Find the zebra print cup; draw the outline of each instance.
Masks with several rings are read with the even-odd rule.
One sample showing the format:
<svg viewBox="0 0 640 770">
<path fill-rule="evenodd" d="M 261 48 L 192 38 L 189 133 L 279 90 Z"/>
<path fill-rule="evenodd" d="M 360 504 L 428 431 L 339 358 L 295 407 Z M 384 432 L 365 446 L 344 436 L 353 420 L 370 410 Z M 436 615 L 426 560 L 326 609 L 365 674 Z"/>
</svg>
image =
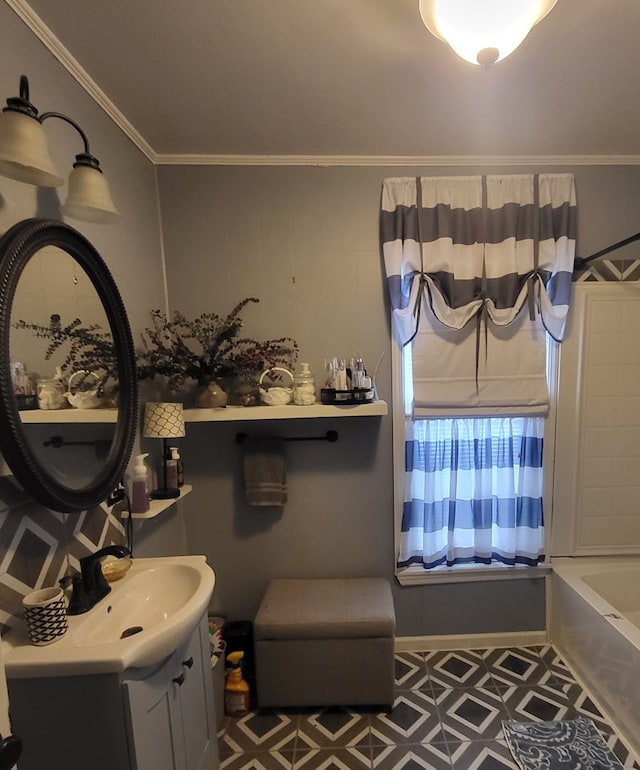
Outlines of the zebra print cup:
<svg viewBox="0 0 640 770">
<path fill-rule="evenodd" d="M 35 645 L 41 646 L 50 644 L 56 641 L 64 635 L 68 628 L 66 605 L 62 588 L 56 587 L 50 587 L 35 591 L 25 596 L 22 601 L 30 642 Z"/>
</svg>

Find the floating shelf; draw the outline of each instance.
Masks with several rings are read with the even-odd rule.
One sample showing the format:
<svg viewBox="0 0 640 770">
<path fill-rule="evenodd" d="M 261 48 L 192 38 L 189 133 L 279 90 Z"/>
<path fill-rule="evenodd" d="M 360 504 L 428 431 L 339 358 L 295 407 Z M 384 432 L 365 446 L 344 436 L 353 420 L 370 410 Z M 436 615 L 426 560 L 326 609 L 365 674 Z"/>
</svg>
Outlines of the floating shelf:
<svg viewBox="0 0 640 770">
<path fill-rule="evenodd" d="M 68 408 L 70 409 L 46 410 L 37 409 L 31 410 L 23 410 L 19 412 L 20 418 L 24 424 L 59 424 L 74 423 L 78 424 L 87 423 L 116 423 L 118 411 L 117 409 L 88 409 Z"/>
<path fill-rule="evenodd" d="M 185 422 L 218 422 L 253 421 L 279 419 L 296 419 L 350 417 L 381 416 L 387 415 L 388 407 L 386 401 L 379 400 L 367 404 L 345 405 L 328 405 L 319 403 L 309 406 L 300 406 L 292 404 L 281 406 L 230 406 L 218 409 L 184 409 Z M 117 409 L 80 409 L 73 408 L 57 410 L 24 410 L 20 412 L 21 421 L 26 424 L 105 423 L 115 423 L 117 419 Z"/>
<path fill-rule="evenodd" d="M 310 406 L 300 406 L 291 404 L 282 406 L 262 406 L 242 407 L 228 406 L 224 408 L 214 409 L 184 409 L 185 422 L 218 422 L 251 421 L 282 419 L 296 419 L 373 416 L 382 416 L 388 413 L 387 402 L 380 400 L 368 404 L 346 405 L 327 405 L 318 403 Z"/>
<path fill-rule="evenodd" d="M 185 484 L 180 490 L 180 497 L 159 500 L 153 499 L 150 500 L 150 506 L 149 510 L 143 513 L 136 513 L 130 514 L 128 510 L 121 511 L 121 518 L 131 518 L 135 520 L 142 520 L 154 518 L 167 509 L 181 500 L 193 490 L 191 485 Z"/>
</svg>

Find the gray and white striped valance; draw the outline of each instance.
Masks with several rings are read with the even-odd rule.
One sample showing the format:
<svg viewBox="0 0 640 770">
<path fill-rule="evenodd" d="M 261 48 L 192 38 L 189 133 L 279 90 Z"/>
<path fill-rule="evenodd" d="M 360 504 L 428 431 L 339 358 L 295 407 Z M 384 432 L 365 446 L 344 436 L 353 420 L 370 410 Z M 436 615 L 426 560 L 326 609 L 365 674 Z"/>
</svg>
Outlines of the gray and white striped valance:
<svg viewBox="0 0 640 770">
<path fill-rule="evenodd" d="M 381 220 L 382 246 L 396 334 L 403 345 L 415 339 L 413 361 L 414 401 L 424 409 L 454 407 L 455 403 L 492 410 L 502 405 L 516 409 L 521 402 L 538 409 L 544 383 L 544 329 L 557 341 L 563 338 L 569 304 L 575 249 L 576 209 L 574 178 L 572 174 L 502 175 L 386 179 L 383 186 Z M 486 333 L 472 332 L 470 322 L 481 318 L 488 322 Z M 509 383 L 511 361 L 518 367 L 509 396 L 503 383 Z M 484 360 L 477 354 L 481 335 L 487 341 Z M 530 319 L 517 318 L 524 306 Z M 441 382 L 435 391 L 433 380 Z"/>
<path fill-rule="evenodd" d="M 422 283 L 428 291 L 435 315 L 445 326 L 460 329 L 484 306 L 493 322 L 500 325 L 512 322 L 527 297 L 528 280 L 532 278 L 539 291 L 537 299 L 545 328 L 556 339 L 562 339 L 568 307 L 575 250 L 576 209 L 574 178 L 572 174 L 461 176 L 462 177 L 393 178 L 384 180 L 381 219 L 381 232 L 389 292 L 403 343 L 411 338 L 417 329 L 416 300 Z M 421 199 L 419 219 L 417 215 L 418 195 Z"/>
</svg>

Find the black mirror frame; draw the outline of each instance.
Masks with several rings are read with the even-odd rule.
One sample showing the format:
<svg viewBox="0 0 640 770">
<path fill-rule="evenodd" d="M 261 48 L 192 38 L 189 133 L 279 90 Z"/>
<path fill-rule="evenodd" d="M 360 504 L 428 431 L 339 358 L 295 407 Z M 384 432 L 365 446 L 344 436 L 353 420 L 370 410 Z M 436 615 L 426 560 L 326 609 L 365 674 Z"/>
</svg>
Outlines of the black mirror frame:
<svg viewBox="0 0 640 770">
<path fill-rule="evenodd" d="M 39 503 L 52 510 L 68 513 L 77 513 L 105 501 L 122 479 L 133 449 L 137 424 L 138 394 L 134 345 L 124 305 L 117 287 L 106 264 L 92 245 L 82 234 L 64 223 L 54 220 L 32 218 L 17 223 L 0 238 L 0 451 L 21 486 Z M 57 482 L 36 459 L 26 438 L 12 384 L 10 365 L 10 344 L 11 312 L 17 286 L 24 267 L 36 251 L 46 246 L 56 246 L 74 258 L 88 275 L 103 305 L 114 339 L 119 375 L 119 405 L 114 437 L 104 466 L 93 480 L 83 487 L 73 490 Z"/>
</svg>

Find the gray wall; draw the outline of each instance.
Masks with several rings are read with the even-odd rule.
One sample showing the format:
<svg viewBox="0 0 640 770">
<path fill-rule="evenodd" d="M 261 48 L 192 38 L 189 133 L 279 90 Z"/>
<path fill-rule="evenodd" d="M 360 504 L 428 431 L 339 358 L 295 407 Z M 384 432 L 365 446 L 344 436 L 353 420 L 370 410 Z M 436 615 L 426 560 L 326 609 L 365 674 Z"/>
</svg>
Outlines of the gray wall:
<svg viewBox="0 0 640 770">
<path fill-rule="evenodd" d="M 17 17 L 5 3 L 0 3 L 0 98 L 4 108 L 6 98 L 18 95 L 20 74 L 29 77 L 31 100 L 40 112 L 56 111 L 68 114 L 83 128 L 109 182 L 113 199 L 122 216 L 116 225 L 100 225 L 69 219 L 68 223 L 91 241 L 107 264 L 120 290 L 134 331 L 138 331 L 148 324 L 150 304 L 164 305 L 164 287 L 155 168 Z M 66 194 L 66 187 L 55 189 L 37 188 L 0 177 L 0 233 L 24 218 L 35 216 L 62 219 L 59 207 Z M 53 159 L 61 175 L 66 178 L 71 170 L 76 154 L 83 150 L 82 140 L 75 130 L 61 120 L 49 120 L 44 124 Z"/>
<path fill-rule="evenodd" d="M 159 177 L 170 306 L 192 315 L 208 310 L 224 314 L 242 297 L 255 294 L 262 301 L 246 312 L 246 332 L 255 336 L 292 335 L 300 342 L 301 360 L 308 360 L 318 376 L 326 356 L 347 356 L 359 349 L 371 367 L 382 351 L 386 351 L 378 378 L 380 396 L 391 403 L 389 322 L 378 236 L 378 215 L 382 178 L 417 174 L 512 173 L 537 169 L 249 167 L 160 167 Z M 544 580 L 527 580 L 402 587 L 394 583 L 391 421 L 392 417 L 246 423 L 239 429 L 273 435 L 312 435 L 334 427 L 341 434 L 338 443 L 287 443 L 289 501 L 280 513 L 249 508 L 242 497 L 241 450 L 234 442 L 237 424 L 189 424 L 182 444 L 187 479 L 195 488 L 184 504 L 190 550 L 205 552 L 216 571 L 218 609 L 236 619 L 253 617 L 267 583 L 273 576 L 383 575 L 393 580 L 399 635 L 495 632 L 544 629 Z M 585 256 L 636 231 L 640 191 L 639 167 L 575 167 L 579 205 L 579 255 Z"/>
<path fill-rule="evenodd" d="M 18 95 L 20 74 L 26 74 L 30 81 L 30 98 L 40 112 L 56 111 L 68 114 L 84 129 L 109 181 L 113 198 L 122 215 L 116 225 L 94 225 L 73 220 L 67 222 L 92 242 L 108 266 L 119 288 L 135 334 L 148 324 L 150 307 L 164 307 L 165 295 L 155 168 L 15 15 L 6 3 L 0 2 L 0 96 L 3 106 L 6 98 Z M 21 615 L 20 596 L 35 586 L 52 585 L 66 569 L 67 552 L 77 568 L 77 558 L 111 540 L 120 541 L 123 537 L 120 521 L 99 507 L 81 515 L 68 517 L 45 510 L 26 495 L 17 492 L 9 480 L 0 481 L 0 562 L 4 565 L 0 577 L 0 628 L 13 623 L 16 615 Z M 0 234 L 19 221 L 34 216 L 61 219 L 59 207 L 66 190 L 45 190 L 0 178 Z M 68 176 L 76 154 L 83 150 L 82 138 L 63 121 L 49 120 L 44 124 L 54 160 L 62 176 Z M 7 472 L 0 456 L 0 474 Z"/>
<path fill-rule="evenodd" d="M 245 312 L 247 334 L 265 336 L 293 335 L 300 344 L 302 355 L 320 375 L 324 357 L 360 351 L 370 366 L 386 351 L 378 378 L 380 396 L 391 402 L 388 313 L 378 243 L 378 212 L 382 179 L 386 176 L 479 173 L 481 169 L 209 167 L 162 167 L 158 169 L 171 307 L 192 315 L 207 310 L 225 314 L 241 298 L 254 294 L 262 301 Z M 281 513 L 249 509 L 242 501 L 241 453 L 234 441 L 237 425 L 189 424 L 187 437 L 180 442 L 193 493 L 183 503 L 190 551 L 206 553 L 217 574 L 216 608 L 235 618 L 252 618 L 268 579 L 276 575 L 385 575 L 393 581 L 391 416 L 384 417 L 256 424 L 251 430 L 286 435 L 312 435 L 333 427 L 341 434 L 337 444 L 313 443 L 288 444 L 289 502 Z M 156 208 L 156 171 L 6 5 L 0 2 L 0 95 L 16 96 L 20 73 L 30 76 L 32 99 L 39 109 L 67 112 L 84 127 L 111 183 L 113 196 L 123 215 L 119 224 L 111 227 L 74 223 L 95 245 L 111 269 L 123 295 L 135 334 L 147 324 L 149 309 L 164 306 L 159 219 Z M 544 581 L 519 581 L 394 588 L 400 635 L 410 635 L 542 629 L 544 625 Z M 640 192 L 640 170 L 634 167 L 576 167 L 579 208 L 579 253 L 584 256 L 636 231 Z M 65 542 L 63 522 L 24 498 L 13 498 L 3 507 L 0 494 L 0 550 L 3 558 L 11 547 L 8 569 L 26 577 L 39 574 L 31 552 L 12 538 L 25 514 Z M 58 196 L 0 178 L 0 232 L 21 219 L 35 215 L 59 217 Z M 79 150 L 75 133 L 63 123 L 46 126 L 56 163 L 66 170 Z M 98 543 L 104 535 L 97 512 L 91 512 L 84 542 Z M 161 521 L 145 541 L 152 551 L 164 552 Z M 38 543 L 38 554 L 65 549 Z M 498 173 L 514 173 L 522 169 L 499 169 Z"/>
</svg>

